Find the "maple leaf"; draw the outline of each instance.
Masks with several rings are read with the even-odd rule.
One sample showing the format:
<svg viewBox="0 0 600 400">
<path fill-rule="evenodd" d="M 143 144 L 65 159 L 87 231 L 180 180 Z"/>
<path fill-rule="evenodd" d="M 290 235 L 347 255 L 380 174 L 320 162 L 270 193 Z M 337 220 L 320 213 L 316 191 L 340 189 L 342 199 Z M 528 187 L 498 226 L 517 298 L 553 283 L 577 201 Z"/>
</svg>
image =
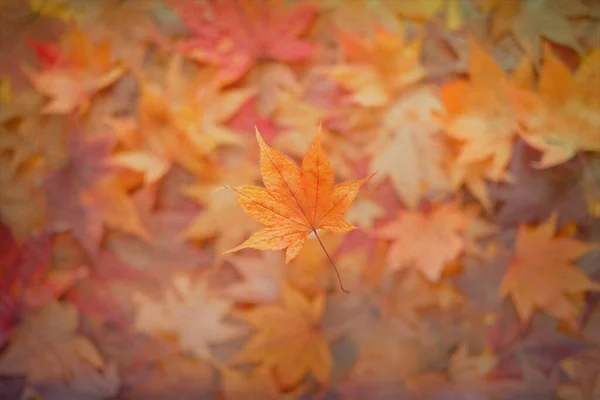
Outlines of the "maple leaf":
<svg viewBox="0 0 600 400">
<path fill-rule="evenodd" d="M 157 208 L 157 186 L 152 186 L 135 194 L 133 202 L 140 217 L 142 226 L 148 234 L 144 239 L 127 233 L 114 232 L 108 236 L 106 246 L 120 259 L 138 271 L 144 271 L 158 277 L 169 276 L 174 269 L 195 268 L 208 263 L 207 255 L 185 241 L 181 235 L 192 215 L 196 212 L 197 208 L 188 203 L 180 208 Z"/>
<path fill-rule="evenodd" d="M 442 87 L 442 99 L 446 108 L 446 113 L 443 118 L 445 131 L 452 138 L 460 142 L 459 151 L 453 170 L 456 175 L 463 175 L 459 178 L 455 176 L 455 182 L 465 182 L 470 190 L 487 209 L 491 206 L 488 194 L 483 184 L 484 179 L 499 181 L 506 179 L 505 171 L 509 162 L 514 140 L 519 128 L 517 115 L 513 107 L 513 100 L 510 83 L 504 72 L 484 50 L 472 38 L 469 70 L 470 80 L 455 80 Z"/>
<path fill-rule="evenodd" d="M 192 34 L 192 38 L 185 40 L 176 47 L 199 61 L 215 64 L 220 67 L 217 79 L 223 83 L 230 83 L 236 81 L 261 59 L 273 59 L 285 62 L 301 61 L 312 55 L 315 49 L 314 45 L 299 38 L 311 25 L 316 15 L 317 8 L 313 4 L 299 3 L 289 7 L 281 0 L 272 0 L 258 3 L 250 0 L 217 0 L 213 2 L 193 2 L 182 0 L 171 0 L 169 2 L 182 19 Z"/>
<path fill-rule="evenodd" d="M 499 185 L 490 191 L 493 199 L 500 203 L 500 208 L 495 217 L 496 221 L 504 226 L 513 226 L 523 222 L 531 222 L 535 223 L 546 220 L 553 212 L 557 212 L 557 224 L 560 228 L 569 222 L 585 225 L 590 219 L 581 188 L 581 166 L 576 159 L 553 167 L 541 170 L 532 166 L 532 160 L 536 159 L 537 151 L 526 145 L 523 141 L 518 141 L 515 146 L 512 159 L 509 168 L 509 172 L 514 178 L 514 182 Z"/>
<path fill-rule="evenodd" d="M 464 251 L 464 239 L 462 234 L 467 223 L 467 217 L 455 204 L 449 203 L 434 208 L 428 213 L 416 211 L 401 211 L 396 220 L 388 223 L 376 231 L 376 235 L 385 239 L 394 241 L 388 253 L 388 268 L 392 271 L 407 268 L 415 268 L 419 270 L 431 281 L 438 281 L 447 263 L 456 259 Z"/>
<path fill-rule="evenodd" d="M 246 248 L 253 248 L 261 250 L 278 250 L 286 248 L 286 263 L 295 258 L 301 249 L 307 236 L 312 232 L 318 237 L 317 229 L 335 232 L 347 232 L 355 227 L 342 219 L 343 214 L 348 210 L 361 185 L 373 176 L 359 180 L 334 185 L 333 172 L 321 147 L 320 133 L 303 159 L 301 169 L 288 157 L 276 151 L 265 143 L 257 129 L 256 134 L 260 149 L 260 164 L 265 188 L 253 186 L 243 186 L 236 188 L 231 188 L 237 195 L 238 202 L 250 216 L 265 226 L 240 245 L 227 252 L 231 252 Z"/>
<path fill-rule="evenodd" d="M 215 255 L 219 256 L 249 235 L 260 226 L 251 218 L 237 204 L 235 195 L 230 192 L 222 190 L 217 190 L 213 187 L 201 188 L 203 187 L 190 187 L 185 191 L 190 195 L 201 202 L 205 207 L 203 211 L 196 217 L 191 220 L 184 233 L 186 238 L 198 240 L 207 240 L 215 237 L 214 243 Z M 230 229 L 234 224 L 237 229 Z"/>
<path fill-rule="evenodd" d="M 488 6 L 492 12 L 492 37 L 497 38 L 510 31 L 515 37 L 518 43 L 533 61 L 534 65 L 538 66 L 541 53 L 541 37 L 551 41 L 571 48 L 580 53 L 582 49 L 576 38 L 574 30 L 569 19 L 577 17 L 586 17 L 589 13 L 588 7 L 578 0 L 571 2 L 568 7 L 564 2 L 558 0 L 510 1 L 492 0 Z"/>
<path fill-rule="evenodd" d="M 319 325 L 324 305 L 324 295 L 319 295 L 310 301 L 299 292 L 286 285 L 282 291 L 282 304 L 264 305 L 248 311 L 242 316 L 257 330 L 241 351 L 234 358 L 234 362 L 245 363 L 243 362 L 259 363 L 273 371 L 276 378 L 283 388 L 290 388 L 296 386 L 309 371 L 319 383 L 324 386 L 328 383 L 332 362 L 328 343 L 320 329 Z"/>
<path fill-rule="evenodd" d="M 110 137 L 100 136 L 86 140 L 80 133 L 76 132 L 70 135 L 68 157 L 66 163 L 47 177 L 45 184 L 50 219 L 48 228 L 59 232 L 70 229 L 87 250 L 95 252 L 101 239 L 104 224 L 145 238 L 147 234 L 141 224 L 124 185 L 119 180 L 119 176 L 110 172 L 118 172 L 107 162 L 114 142 Z"/>
<path fill-rule="evenodd" d="M 51 239 L 49 234 L 28 237 L 23 244 L 19 246 L 9 229 L 0 220 L 0 235 L 3 246 L 0 250 L 0 286 L 2 310 L 0 314 L 0 344 L 5 340 L 4 334 L 10 331 L 17 317 L 22 313 L 30 309 L 38 309 L 62 295 L 76 282 L 86 276 L 86 270 L 82 267 L 65 270 L 51 268 Z"/>
<path fill-rule="evenodd" d="M 538 372 L 547 376 L 551 376 L 559 371 L 559 365 L 565 360 L 590 349 L 590 345 L 582 341 L 580 337 L 575 337 L 570 333 L 564 331 L 564 326 L 559 328 L 559 323 L 555 318 L 542 314 L 538 314 L 532 318 L 531 324 L 523 331 L 519 340 L 503 350 L 499 359 L 490 376 L 496 378 L 519 377 L 527 375 L 527 365 L 533 366 Z"/>
<path fill-rule="evenodd" d="M 576 73 L 572 75 L 567 67 L 560 62 L 549 46 L 545 46 L 544 58 L 539 85 L 539 95 L 522 91 L 517 101 L 520 109 L 520 119 L 523 126 L 522 138 L 533 147 L 544 153 L 538 164 L 539 168 L 547 168 L 564 162 L 570 159 L 579 151 L 600 151 L 600 120 L 598 116 L 600 109 L 600 94 L 595 89 L 600 83 L 600 74 L 597 67 L 600 62 L 600 49 L 594 50 L 583 59 Z"/>
<path fill-rule="evenodd" d="M 43 113 L 69 114 L 75 111 L 84 112 L 88 109 L 93 95 L 100 90 L 114 83 L 125 72 L 122 67 L 113 65 L 109 44 L 105 42 L 97 46 L 80 30 L 74 29 L 66 39 L 66 49 L 61 51 L 45 70 L 36 73 L 30 68 L 26 70 L 33 85 L 37 90 L 51 98 L 50 102 L 42 108 Z M 39 44 L 36 48 L 44 50 L 44 46 Z"/>
<path fill-rule="evenodd" d="M 564 359 L 560 362 L 561 367 L 571 379 L 571 382 L 560 386 L 558 394 L 563 398 L 570 400 L 576 400 L 593 399 L 600 395 L 600 350 L 595 346 L 568 358 Z M 596 306 L 592 312 L 582 331 L 585 337 L 597 344 L 600 340 L 600 308 Z"/>
<path fill-rule="evenodd" d="M 299 93 L 303 92 L 303 86 L 297 77 L 297 73 L 290 65 L 277 62 L 263 62 L 251 70 L 247 75 L 242 84 L 252 88 L 256 91 L 256 107 L 259 115 L 267 117 L 272 115 L 276 107 L 282 92 Z M 267 134 L 257 126 L 266 138 Z"/>
<path fill-rule="evenodd" d="M 122 152 L 117 154 L 112 157 L 111 162 L 113 165 L 127 168 L 142 173 L 144 176 L 144 184 L 149 185 L 157 181 L 165 175 L 169 166 L 160 158 L 149 152 L 132 150 L 133 151 Z"/>
<path fill-rule="evenodd" d="M 544 311 L 570 324 L 575 326 L 578 311 L 571 299 L 576 296 L 592 290 L 600 290 L 600 285 L 590 280 L 583 271 L 571 263 L 596 247 L 594 245 L 583 243 L 573 238 L 567 237 L 555 236 L 556 214 L 553 214 L 548 220 L 537 227 L 531 228 L 520 224 L 517 236 L 515 253 L 503 278 L 499 291 L 500 297 L 510 296 L 522 321 L 528 321 L 536 308 Z"/>
<path fill-rule="evenodd" d="M 377 219 L 381 218 L 385 215 L 385 211 L 378 203 L 366 198 L 359 198 L 353 204 L 348 211 L 347 217 L 348 221 L 359 226 L 361 229 L 369 229 L 373 228 Z"/>
<path fill-rule="evenodd" d="M 197 281 L 192 281 L 188 276 L 178 275 L 173 278 L 172 287 L 166 291 L 164 300 L 155 301 L 141 293 L 136 294 L 138 309 L 134 324 L 137 329 L 143 332 L 166 335 L 175 335 L 179 344 L 183 350 L 203 359 L 211 359 L 209 346 L 220 343 L 224 343 L 239 337 L 244 333 L 243 328 L 224 322 L 223 319 L 232 305 L 231 301 L 211 296 L 208 289 L 206 280 L 202 278 Z"/>
<path fill-rule="evenodd" d="M 429 87 L 423 87 L 403 96 L 390 106 L 383 118 L 382 127 L 391 137 L 374 156 L 370 166 L 370 172 L 381 171 L 382 173 L 373 177 L 373 183 L 379 183 L 388 175 L 394 188 L 402 201 L 411 208 L 415 208 L 422 196 L 428 192 L 435 192 L 442 193 L 449 189 L 447 175 L 443 168 L 444 149 L 439 125 L 434 119 L 434 113 L 442 112 L 442 104 L 433 89 Z"/>
<path fill-rule="evenodd" d="M 243 281 L 231 284 L 220 292 L 224 296 L 241 302 L 260 303 L 269 303 L 278 301 L 281 296 L 282 287 L 284 279 L 284 270 L 282 266 L 283 257 L 278 253 L 266 253 L 259 258 L 252 258 L 232 257 L 228 259 L 238 273 L 243 277 Z"/>
<path fill-rule="evenodd" d="M 355 103 L 367 107 L 385 106 L 397 92 L 421 80 L 425 75 L 425 71 L 420 64 L 421 39 L 415 39 L 407 44 L 403 38 L 404 34 L 398 35 L 378 28 L 374 34 L 373 38 L 369 41 L 360 36 L 353 36 L 342 32 L 338 33 L 348 63 L 336 65 L 327 68 L 326 74 L 340 85 L 352 93 L 352 99 Z"/>
<path fill-rule="evenodd" d="M 86 276 L 80 280 L 68 291 L 66 299 L 76 306 L 83 315 L 96 317 L 100 320 L 109 321 L 123 330 L 129 323 L 128 312 L 124 310 L 123 304 L 128 304 L 130 287 L 126 284 L 147 285 L 151 277 L 143 271 L 138 271 L 124 263 L 109 251 L 101 249 L 98 253 L 89 255 L 89 259 L 78 261 L 87 267 Z M 74 240 L 63 243 L 68 246 L 78 246 Z M 119 291 L 119 284 L 126 287 L 124 296 Z"/>
<path fill-rule="evenodd" d="M 251 134 L 256 128 L 263 133 L 266 141 L 269 142 L 276 136 L 277 130 L 274 122 L 269 118 L 263 117 L 259 112 L 257 103 L 258 99 L 257 97 L 252 97 L 241 106 L 238 111 L 229 121 L 228 125 L 235 130 L 245 133 Z"/>
<path fill-rule="evenodd" d="M 153 0 L 123 1 L 119 0 L 107 0 L 91 3 L 79 0 L 70 0 L 75 19 L 80 27 L 94 39 L 109 39 L 113 45 L 112 50 L 115 57 L 134 67 L 142 67 L 143 58 L 147 43 L 151 42 L 162 44 L 160 35 L 153 21 L 151 13 L 153 8 L 157 6 L 157 2 Z"/>
<path fill-rule="evenodd" d="M 16 332 L 14 340 L 0 358 L 0 374 L 17 375 L 27 375 L 29 383 L 43 396 L 53 396 L 47 398 L 104 398 L 115 396 L 119 386 L 119 380 L 114 365 L 105 363 L 100 353 L 88 338 L 77 333 L 78 316 L 76 310 L 71 306 L 53 301 L 37 312 L 29 315 Z M 81 392 L 88 393 L 83 397 Z M 73 394 L 79 392 L 79 397 Z M 64 394 L 69 394 L 74 397 L 69 397 Z"/>
<path fill-rule="evenodd" d="M 194 76 L 186 77 L 182 55 L 174 55 L 169 61 L 164 78 L 164 87 L 147 80 L 139 79 L 141 93 L 138 105 L 138 121 L 131 118 L 113 119 L 111 124 L 120 142 L 124 144 L 129 151 L 143 150 L 152 153 L 165 162 L 175 162 L 195 174 L 202 175 L 210 168 L 206 160 L 206 155 L 223 145 L 235 145 L 239 143 L 239 136 L 225 124 L 254 93 L 248 88 L 221 90 L 210 83 L 210 75 L 205 71 L 196 70 Z"/>
<path fill-rule="evenodd" d="M 282 132 L 275 139 L 273 144 L 294 152 L 300 155 L 306 152 L 311 144 L 311 136 L 306 133 L 311 132 L 326 116 L 325 112 L 320 108 L 306 101 L 303 97 L 303 92 L 296 93 L 288 91 L 282 91 L 278 93 L 276 105 L 273 114 L 273 118 Z"/>
<path fill-rule="evenodd" d="M 39 112 L 45 97 L 30 89 L 16 92 L 10 103 L 0 106 L 0 208 L 3 220 L 9 224 L 19 239 L 23 239 L 27 236 L 39 233 L 44 227 L 46 220 L 43 187 L 38 183 L 47 177 L 49 168 L 55 168 L 63 162 L 66 151 L 64 144 L 66 135 L 69 131 L 67 122 L 59 116 L 40 116 Z"/>
</svg>

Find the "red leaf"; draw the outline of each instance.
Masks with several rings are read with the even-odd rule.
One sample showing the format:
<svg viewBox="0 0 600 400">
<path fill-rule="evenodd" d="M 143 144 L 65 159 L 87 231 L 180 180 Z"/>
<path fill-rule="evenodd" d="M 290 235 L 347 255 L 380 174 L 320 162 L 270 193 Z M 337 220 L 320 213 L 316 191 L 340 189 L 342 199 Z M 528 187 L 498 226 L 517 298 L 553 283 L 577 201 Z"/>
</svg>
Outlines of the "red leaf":
<svg viewBox="0 0 600 400">
<path fill-rule="evenodd" d="M 219 65 L 218 79 L 224 83 L 234 82 L 243 75 L 258 61 L 265 58 L 289 62 L 302 60 L 312 55 L 315 49 L 313 44 L 297 38 L 307 30 L 316 17 L 317 6 L 306 3 L 300 3 L 286 9 L 283 0 L 254 1 L 250 0 L 216 0 L 212 2 L 197 2 L 185 0 L 171 0 L 171 4 L 194 36 L 178 46 L 180 50 L 201 61 Z"/>
<path fill-rule="evenodd" d="M 242 105 L 236 114 L 229 120 L 229 126 L 234 129 L 244 133 L 254 135 L 255 130 L 258 129 L 267 143 L 271 143 L 277 134 L 277 130 L 273 121 L 260 115 L 257 110 L 257 97 L 252 97 Z"/>
<path fill-rule="evenodd" d="M 101 238 L 103 225 L 102 215 L 81 203 L 81 196 L 84 191 L 92 187 L 93 183 L 113 169 L 106 162 L 113 145 L 112 140 L 106 137 L 101 137 L 90 140 L 84 140 L 81 134 L 76 132 L 70 136 L 68 160 L 63 167 L 49 175 L 45 184 L 50 219 L 49 228 L 53 231 L 60 232 L 70 229 L 86 250 L 93 252 L 97 250 Z"/>
<path fill-rule="evenodd" d="M 16 241 L 8 226 L 0 221 L 0 347 L 6 339 L 23 309 L 42 307 L 62 294 L 73 282 L 81 277 L 81 270 L 75 269 L 64 271 L 51 271 L 51 239 L 49 234 L 29 238 L 21 247 Z"/>
</svg>

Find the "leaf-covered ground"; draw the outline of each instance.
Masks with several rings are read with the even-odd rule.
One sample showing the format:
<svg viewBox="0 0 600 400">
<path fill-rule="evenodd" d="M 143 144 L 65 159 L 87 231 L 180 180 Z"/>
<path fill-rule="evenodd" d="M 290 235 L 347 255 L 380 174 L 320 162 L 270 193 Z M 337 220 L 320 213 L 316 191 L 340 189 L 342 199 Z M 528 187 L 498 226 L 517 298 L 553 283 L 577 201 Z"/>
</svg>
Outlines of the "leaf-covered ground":
<svg viewBox="0 0 600 400">
<path fill-rule="evenodd" d="M 0 399 L 95 400 L 237 399 L 594 400 L 600 398 L 600 6 L 599 0 L 7 0 L 0 3 Z M 262 186 L 256 128 L 267 145 L 300 163 L 305 153 L 318 171 L 328 159 L 338 184 L 376 174 L 363 184 L 348 211 L 334 233 L 320 229 L 305 239 L 269 236 L 268 246 L 299 253 L 287 264 L 285 251 L 243 249 L 227 254 L 265 226 L 287 232 L 273 215 L 254 212 L 225 187 Z M 265 177 L 266 198 L 278 202 L 277 191 Z M 334 183 L 309 183 L 312 197 Z M 310 150 L 320 128 L 323 154 Z M 350 294 L 342 292 L 325 247 Z M 314 211 L 313 227 L 326 203 L 304 207 Z"/>
</svg>

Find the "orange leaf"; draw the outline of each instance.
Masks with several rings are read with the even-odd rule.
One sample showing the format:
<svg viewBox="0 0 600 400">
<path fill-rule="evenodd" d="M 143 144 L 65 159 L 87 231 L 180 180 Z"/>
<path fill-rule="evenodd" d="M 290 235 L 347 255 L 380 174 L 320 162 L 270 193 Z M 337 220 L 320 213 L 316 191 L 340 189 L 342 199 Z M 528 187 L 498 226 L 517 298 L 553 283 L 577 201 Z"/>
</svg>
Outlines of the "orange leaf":
<svg viewBox="0 0 600 400">
<path fill-rule="evenodd" d="M 540 58 L 542 37 L 555 43 L 571 48 L 581 54 L 582 49 L 576 38 L 575 31 L 569 19 L 585 17 L 590 14 L 591 9 L 578 0 L 567 3 L 560 1 L 545 0 L 531 1 L 512 1 L 490 0 L 493 18 L 492 27 L 492 34 L 496 39 L 510 31 L 514 35 L 517 42 L 532 60 L 537 68 Z"/>
<path fill-rule="evenodd" d="M 404 39 L 403 35 L 394 34 L 383 29 L 377 29 L 372 40 L 367 42 L 363 37 L 354 36 L 341 32 L 338 35 L 348 62 L 333 66 L 327 70 L 328 76 L 344 88 L 352 92 L 352 99 L 354 103 L 367 107 L 374 107 L 386 105 L 393 98 L 394 94 L 420 81 L 425 75 L 425 71 L 420 63 L 420 58 L 422 41 L 420 37 L 409 42 Z"/>
<path fill-rule="evenodd" d="M 297 385 L 307 373 L 311 372 L 315 379 L 324 386 L 329 381 L 332 365 L 332 359 L 328 343 L 320 326 L 320 322 L 323 312 L 325 299 L 322 294 L 309 301 L 304 295 L 288 286 L 284 286 L 282 294 L 282 304 L 266 305 L 255 308 L 243 315 L 245 319 L 258 330 L 249 340 L 241 351 L 235 358 L 235 362 L 261 362 L 264 366 L 272 369 L 277 379 L 285 389 Z"/>
<path fill-rule="evenodd" d="M 470 80 L 456 80 L 445 85 L 442 90 L 442 98 L 447 110 L 447 115 L 444 121 L 446 131 L 450 137 L 460 142 L 460 151 L 452 167 L 453 173 L 461 177 L 456 180 L 464 182 L 481 203 L 489 208 L 489 198 L 486 190 L 481 188 L 484 179 L 502 182 L 509 161 L 518 127 L 518 120 L 512 104 L 511 85 L 503 70 L 495 62 L 475 41 L 471 39 Z"/>
<path fill-rule="evenodd" d="M 539 94 L 528 92 L 520 92 L 517 100 L 521 119 L 524 127 L 523 138 L 529 145 L 543 152 L 539 167 L 545 168 L 557 165 L 569 160 L 579 151 L 600 151 L 600 121 L 597 116 L 600 111 L 600 96 L 597 89 L 600 82 L 600 74 L 597 67 L 600 60 L 600 48 L 586 55 L 574 76 L 547 45 L 544 52 L 545 57 L 540 77 Z"/>
<path fill-rule="evenodd" d="M 60 52 L 56 60 L 45 70 L 38 72 L 26 67 L 26 71 L 35 89 L 51 98 L 50 102 L 42 109 L 42 113 L 59 114 L 68 114 L 75 111 L 84 112 L 88 109 L 93 95 L 116 82 L 125 71 L 122 67 L 114 64 L 111 59 L 111 53 L 109 43 L 105 41 L 97 45 L 80 30 L 74 29 L 66 38 L 66 50 Z"/>
<path fill-rule="evenodd" d="M 379 230 L 380 237 L 395 240 L 388 254 L 388 263 L 392 271 L 411 267 L 418 269 L 431 281 L 438 281 L 447 263 L 451 262 L 463 252 L 465 246 L 463 234 L 468 217 L 454 204 L 446 204 L 435 209 L 427 215 L 421 212 L 404 212 L 395 220 L 386 225 Z"/>
<path fill-rule="evenodd" d="M 521 319 L 525 321 L 529 319 L 536 307 L 569 323 L 575 323 L 578 314 L 577 309 L 571 300 L 570 296 L 578 295 L 590 290 L 600 290 L 600 285 L 591 281 L 589 277 L 572 263 L 586 253 L 595 248 L 592 244 L 583 243 L 573 238 L 555 236 L 556 214 L 538 227 L 530 228 L 520 225 L 516 241 L 516 249 L 500 287 L 500 295 L 504 297 L 510 295 Z"/>
<path fill-rule="evenodd" d="M 361 185 L 372 176 L 356 181 L 342 183 L 334 185 L 333 171 L 322 149 L 320 134 L 303 159 L 301 168 L 287 156 L 278 152 L 266 144 L 257 129 L 256 134 L 260 149 L 260 165 L 265 187 L 247 186 L 231 188 L 237 195 L 238 201 L 250 216 L 265 226 L 240 245 L 227 252 L 231 252 L 246 248 L 253 248 L 261 250 L 278 250 L 286 248 L 286 264 L 296 257 L 303 245 L 307 235 L 320 229 L 335 232 L 345 232 L 355 229 L 353 225 L 342 219 L 355 197 Z"/>
</svg>

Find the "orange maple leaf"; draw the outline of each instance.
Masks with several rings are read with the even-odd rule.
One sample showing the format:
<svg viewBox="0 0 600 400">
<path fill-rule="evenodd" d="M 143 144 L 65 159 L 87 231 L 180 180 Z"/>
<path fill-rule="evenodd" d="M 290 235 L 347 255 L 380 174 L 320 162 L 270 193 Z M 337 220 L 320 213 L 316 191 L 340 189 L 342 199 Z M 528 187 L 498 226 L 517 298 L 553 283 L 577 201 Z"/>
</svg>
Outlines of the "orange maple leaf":
<svg viewBox="0 0 600 400">
<path fill-rule="evenodd" d="M 537 227 L 531 228 L 521 225 L 517 235 L 515 253 L 509 265 L 500 287 L 500 295 L 504 297 L 510 295 L 518 313 L 523 321 L 529 320 L 536 307 L 569 323 L 575 324 L 578 311 L 571 298 L 580 295 L 589 290 L 600 290 L 600 284 L 594 283 L 583 271 L 571 263 L 597 246 L 583 243 L 573 238 L 561 236 L 555 236 L 555 231 L 557 215 L 555 214 L 545 222 Z"/>
<path fill-rule="evenodd" d="M 44 45 L 31 42 L 42 64 L 46 64 L 46 68 L 38 72 L 26 66 L 25 71 L 35 89 L 51 99 L 41 111 L 45 114 L 68 114 L 76 111 L 82 113 L 88 110 L 92 101 L 92 97 L 99 91 L 115 83 L 124 73 L 124 68 L 114 63 L 111 53 L 110 43 L 105 40 L 97 44 L 82 31 L 76 28 L 64 37 L 64 49 L 53 49 L 51 45 Z"/>
<path fill-rule="evenodd" d="M 327 75 L 342 87 L 352 93 L 352 102 L 367 107 L 375 107 L 387 105 L 396 93 L 416 83 L 425 77 L 425 71 L 420 63 L 420 58 L 422 43 L 422 37 L 410 41 L 404 40 L 404 34 L 399 35 L 379 28 L 374 33 L 372 40 L 366 40 L 362 37 L 355 36 L 342 32 L 337 33 L 344 52 L 347 62 L 328 68 Z"/>
<path fill-rule="evenodd" d="M 520 121 L 523 126 L 521 136 L 531 146 L 543 152 L 538 168 L 547 168 L 566 162 L 580 151 L 600 152 L 600 120 L 598 116 L 600 109 L 600 95 L 597 89 L 600 84 L 600 74 L 597 66 L 600 62 L 600 49 L 596 49 L 583 58 L 579 67 L 574 74 L 561 62 L 547 44 L 544 48 L 544 62 L 542 66 L 539 85 L 539 93 L 528 91 L 521 91 L 517 97 L 517 106 Z"/>
<path fill-rule="evenodd" d="M 393 242 L 388 254 L 388 264 L 391 271 L 414 267 L 421 271 L 425 277 L 434 282 L 439 281 L 447 264 L 453 261 L 464 251 L 465 243 L 463 233 L 468 223 L 468 216 L 463 213 L 456 203 L 448 203 L 437 207 L 426 213 L 415 211 L 406 211 L 399 214 L 398 218 L 390 222 L 378 230 L 378 236 Z"/>
<path fill-rule="evenodd" d="M 470 80 L 458 79 L 448 83 L 442 88 L 442 98 L 447 112 L 443 119 L 445 130 L 448 136 L 460 143 L 459 153 L 453 163 L 451 173 L 451 180 L 454 185 L 464 184 L 483 205 L 489 209 L 491 204 L 484 181 L 493 181 L 497 182 L 506 180 L 506 170 L 512 151 L 513 143 L 519 129 L 517 115 L 513 105 L 513 88 L 509 79 L 490 55 L 485 52 L 475 40 L 471 39 L 470 45 L 471 53 L 469 66 Z"/>
<path fill-rule="evenodd" d="M 326 251 L 317 232 L 318 228 L 333 232 L 346 232 L 354 229 L 354 226 L 342 218 L 354 199 L 361 185 L 374 175 L 356 181 L 346 182 L 335 185 L 333 171 L 321 147 L 320 129 L 315 141 L 304 157 L 301 169 L 292 159 L 265 144 L 257 128 L 256 135 L 260 149 L 260 167 L 265 187 L 243 186 L 236 188 L 228 187 L 237 194 L 238 202 L 250 216 L 265 226 L 240 245 L 228 251 L 232 252 L 245 248 L 253 248 L 261 250 L 278 250 L 286 248 L 286 264 L 295 258 L 301 250 L 306 238 L 311 232 L 315 234 L 325 252 Z M 329 258 L 336 272 L 334 262 Z M 340 279 L 340 287 L 344 290 Z"/>
<path fill-rule="evenodd" d="M 300 383 L 307 373 L 311 373 L 314 378 L 322 385 L 326 385 L 329 381 L 332 367 L 332 359 L 327 338 L 324 333 L 321 322 L 326 298 L 321 294 L 309 299 L 300 292 L 285 285 L 282 292 L 282 303 L 259 306 L 241 315 L 257 331 L 234 358 L 232 363 L 260 363 L 263 367 L 271 370 L 280 386 L 285 389 L 291 389 Z"/>
</svg>

